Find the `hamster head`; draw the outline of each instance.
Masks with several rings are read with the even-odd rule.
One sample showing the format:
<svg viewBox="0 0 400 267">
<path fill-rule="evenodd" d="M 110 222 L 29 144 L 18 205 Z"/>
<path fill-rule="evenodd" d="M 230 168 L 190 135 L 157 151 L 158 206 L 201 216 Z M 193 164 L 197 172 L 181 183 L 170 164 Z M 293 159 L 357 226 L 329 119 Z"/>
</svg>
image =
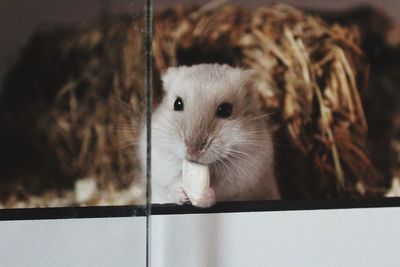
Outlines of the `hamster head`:
<svg viewBox="0 0 400 267">
<path fill-rule="evenodd" d="M 158 119 L 154 119 L 153 136 L 155 138 L 167 136 L 161 144 L 171 153 L 182 159 L 186 159 L 205 164 L 210 164 L 223 160 L 227 160 L 237 157 L 243 157 L 243 148 L 248 148 L 252 145 L 257 148 L 256 138 L 258 134 L 254 115 L 256 115 L 255 95 L 252 91 L 251 81 L 254 76 L 254 71 L 235 68 L 226 65 L 212 64 L 202 64 L 189 67 L 169 68 L 162 77 L 163 85 L 165 92 L 164 98 L 157 111 Z"/>
</svg>

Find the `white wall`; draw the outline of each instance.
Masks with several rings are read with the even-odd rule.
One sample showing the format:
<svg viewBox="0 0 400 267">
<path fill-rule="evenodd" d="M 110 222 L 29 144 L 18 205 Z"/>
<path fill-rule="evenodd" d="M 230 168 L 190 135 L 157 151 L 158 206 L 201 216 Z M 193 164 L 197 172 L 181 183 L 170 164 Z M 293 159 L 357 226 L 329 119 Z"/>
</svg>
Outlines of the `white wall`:
<svg viewBox="0 0 400 267">
<path fill-rule="evenodd" d="M 362 209 L 237 213 L 177 215 L 154 215 L 151 219 L 151 258 L 152 266 L 163 267 L 230 266 L 363 266 L 399 266 L 400 208 L 370 208 Z M 145 266 L 146 238 L 145 231 L 146 217 L 131 217 L 124 218 L 80 219 L 20 221 L 0 221 L 0 266 Z"/>
<path fill-rule="evenodd" d="M 391 266 L 400 266 L 399 250 L 400 228 L 400 208 L 365 209 L 269 212 L 246 213 L 152 216 L 152 266 L 163 267 L 188 266 L 192 267 L 201 266 L 236 267 L 249 266 L 253 267 L 262 266 Z"/>
<path fill-rule="evenodd" d="M 62 266 L 92 266 L 96 267 L 105 266 L 146 266 L 146 217 L 131 217 L 127 218 L 78 219 L 21 221 L 0 221 L 0 266 L 14 267 L 25 266 L 55 267 Z"/>
</svg>

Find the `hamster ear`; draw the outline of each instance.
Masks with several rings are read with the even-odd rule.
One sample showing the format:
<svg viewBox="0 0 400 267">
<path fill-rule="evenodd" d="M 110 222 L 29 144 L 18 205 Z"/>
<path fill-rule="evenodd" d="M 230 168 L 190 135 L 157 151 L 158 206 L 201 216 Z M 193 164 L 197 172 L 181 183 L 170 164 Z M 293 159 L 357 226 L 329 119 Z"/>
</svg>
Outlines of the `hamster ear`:
<svg viewBox="0 0 400 267">
<path fill-rule="evenodd" d="M 254 81 L 256 77 L 257 73 L 257 71 L 250 69 L 241 70 L 240 73 L 241 88 L 244 88 L 251 91 L 254 84 Z"/>
<path fill-rule="evenodd" d="M 242 75 L 243 79 L 247 82 L 252 82 L 255 78 L 257 74 L 257 71 L 252 69 L 244 69 L 246 70 L 242 70 Z"/>
<path fill-rule="evenodd" d="M 168 91 L 172 84 L 172 81 L 177 77 L 179 70 L 179 68 L 177 67 L 169 67 L 161 76 L 162 84 L 163 82 L 163 87 L 164 91 Z"/>
<path fill-rule="evenodd" d="M 242 87 L 241 85 L 242 90 L 245 90 L 245 93 L 244 100 L 248 103 L 252 104 L 257 103 L 255 99 L 257 98 L 256 93 L 255 85 L 254 81 L 257 75 L 257 71 L 250 69 L 246 70 L 242 70 Z M 258 105 L 255 106 L 251 105 L 252 106 L 251 110 L 254 110 L 258 108 Z"/>
</svg>

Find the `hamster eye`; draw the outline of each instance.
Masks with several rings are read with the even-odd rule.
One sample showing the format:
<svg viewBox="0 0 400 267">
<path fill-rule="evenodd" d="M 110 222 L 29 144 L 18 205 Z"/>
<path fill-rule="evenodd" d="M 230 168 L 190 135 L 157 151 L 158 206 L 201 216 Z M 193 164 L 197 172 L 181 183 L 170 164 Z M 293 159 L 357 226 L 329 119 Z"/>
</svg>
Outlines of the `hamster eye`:
<svg viewBox="0 0 400 267">
<path fill-rule="evenodd" d="M 216 116 L 223 118 L 228 118 L 232 113 L 232 104 L 228 103 L 222 103 L 218 108 L 216 112 Z"/>
<path fill-rule="evenodd" d="M 177 111 L 183 111 L 184 107 L 183 100 L 179 97 L 175 100 L 174 105 L 174 110 Z"/>
</svg>

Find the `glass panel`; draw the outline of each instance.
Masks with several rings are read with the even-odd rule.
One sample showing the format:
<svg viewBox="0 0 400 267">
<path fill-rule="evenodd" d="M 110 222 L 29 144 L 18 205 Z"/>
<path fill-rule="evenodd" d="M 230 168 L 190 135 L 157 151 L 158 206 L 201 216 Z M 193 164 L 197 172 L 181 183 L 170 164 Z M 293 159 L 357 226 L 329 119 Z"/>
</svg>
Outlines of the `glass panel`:
<svg viewBox="0 0 400 267">
<path fill-rule="evenodd" d="M 282 1 L 277 5 L 272 1 L 218 1 L 185 3 L 154 1 L 153 67 L 154 73 L 154 103 L 152 143 L 152 179 L 153 203 L 190 203 L 200 207 L 207 207 L 219 202 L 274 200 L 305 200 L 399 196 L 397 126 L 400 103 L 397 91 L 398 83 L 398 66 L 395 59 L 399 53 L 398 22 L 381 10 L 391 11 L 391 3 L 369 8 L 353 6 L 348 3 L 327 4 L 319 1 Z M 190 163 L 187 168 L 182 163 L 185 159 L 203 166 Z M 197 181 L 186 180 L 181 177 L 195 177 Z M 383 63 L 382 56 L 391 63 Z M 207 182 L 207 168 L 211 178 Z M 185 176 L 185 171 L 196 173 Z"/>
<path fill-rule="evenodd" d="M 274 235 L 262 233 L 264 229 L 279 228 L 278 233 L 293 231 L 293 225 L 316 225 L 304 223 L 305 218 L 319 219 L 329 214 L 339 222 L 344 211 L 286 212 L 268 213 L 262 211 L 302 209 L 326 209 L 399 206 L 400 199 L 384 198 L 400 196 L 400 101 L 399 56 L 400 49 L 398 5 L 395 1 L 364 1 L 361 7 L 359 1 L 277 1 L 240 0 L 224 1 L 167 1 L 155 0 L 154 4 L 153 51 L 154 110 L 152 121 L 152 243 L 152 263 L 156 266 L 232 266 L 241 261 L 258 263 L 267 257 L 261 251 L 259 259 L 254 260 L 254 252 L 261 242 L 271 243 Z M 298 216 L 285 228 L 280 224 L 294 214 Z M 330 220 L 325 219 L 316 224 L 322 229 L 329 225 Z M 207 168 L 210 172 L 210 182 L 207 181 Z M 243 242 L 247 237 L 255 242 Z M 225 67 L 211 63 L 230 65 Z M 187 159 L 195 163 L 183 163 Z"/>
<path fill-rule="evenodd" d="M 137 205 L 146 205 L 146 175 L 141 166 L 141 158 L 146 159 L 146 149 L 140 155 L 139 150 L 141 141 L 140 136 L 145 124 L 146 114 L 146 61 L 145 45 L 146 39 L 146 0 L 93 1 L 75 2 L 61 0 L 55 1 L 0 1 L 0 76 L 1 80 L 0 111 L 0 208 L 16 208 Z M 142 206 L 139 213 L 144 215 Z M 115 216 L 118 212 L 110 211 Z"/>
<path fill-rule="evenodd" d="M 27 255 L 45 264 L 65 256 L 64 262 L 105 262 L 125 264 L 129 262 L 135 266 L 146 266 L 147 247 L 146 176 L 147 141 L 145 132 L 148 95 L 146 52 L 148 12 L 146 0 L 92 0 L 76 2 L 65 0 L 42 0 L 34 1 L 23 0 L 19 1 L 0 1 L 0 220 L 99 217 L 131 217 L 93 220 L 55 220 L 43 224 L 44 221 L 2 222 L 3 228 L 17 240 L 21 235 L 28 237 L 14 249 L 24 250 L 42 238 L 41 231 L 52 232 L 38 249 L 50 250 L 61 257 L 37 259 L 40 254 Z M 21 259 L 11 259 L 10 265 L 19 265 Z M 57 249 L 46 247 L 55 243 L 64 245 Z M 98 253 L 95 258 L 84 257 L 88 254 Z M 27 225 L 21 233 L 21 224 Z"/>
</svg>

